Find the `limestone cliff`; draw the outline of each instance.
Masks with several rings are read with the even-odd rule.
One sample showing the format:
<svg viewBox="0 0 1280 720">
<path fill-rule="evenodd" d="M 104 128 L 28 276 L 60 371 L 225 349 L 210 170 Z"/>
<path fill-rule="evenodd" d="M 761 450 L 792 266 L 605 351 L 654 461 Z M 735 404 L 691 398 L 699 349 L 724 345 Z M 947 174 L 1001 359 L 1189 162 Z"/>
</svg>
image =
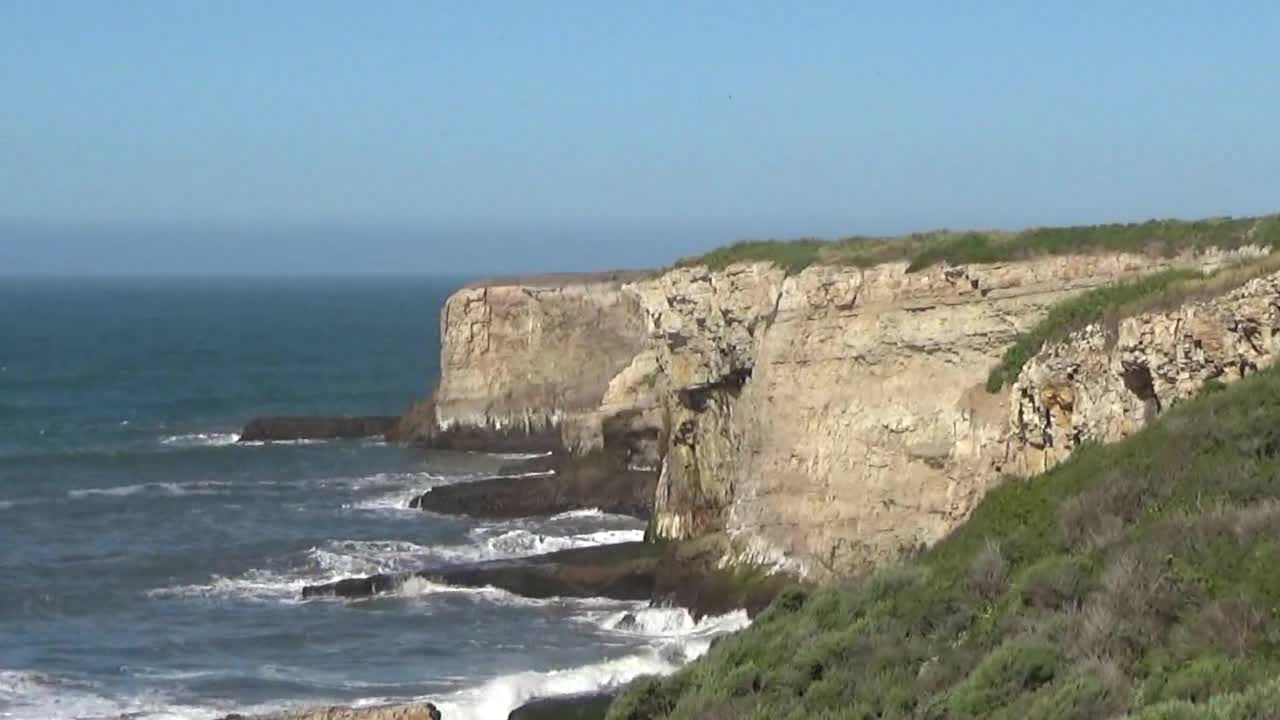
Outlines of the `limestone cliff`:
<svg viewBox="0 0 1280 720">
<path fill-rule="evenodd" d="M 453 294 L 441 309 L 441 377 L 431 405 L 419 409 L 420 414 L 429 414 L 429 423 L 418 423 L 410 433 L 412 440 L 434 433 L 434 444 L 467 448 L 492 447 L 495 438 L 506 438 L 511 449 L 551 449 L 560 445 L 563 426 L 599 410 L 616 376 L 633 364 L 646 345 L 642 316 L 634 299 L 620 292 L 623 283 L 639 276 L 633 272 L 604 274 L 515 278 L 471 285 Z M 599 437 L 575 426 L 571 432 Z"/>
<path fill-rule="evenodd" d="M 1112 333 L 1096 328 L 1055 347 L 1027 366 L 1014 387 L 992 396 L 983 386 L 988 372 L 1015 336 L 1037 323 L 1053 305 L 1088 289 L 1169 267 L 1215 268 L 1234 255 L 1213 252 L 1167 258 L 1127 253 L 1045 257 L 1015 262 L 943 266 L 908 273 L 906 261 L 868 267 L 817 265 L 792 275 L 769 263 L 744 263 L 713 271 L 697 265 L 639 278 L 578 281 L 535 287 L 513 283 L 468 288 L 450 298 L 442 314 L 444 370 L 433 415 L 442 433 L 462 427 L 517 428 L 526 435 L 551 428 L 558 444 L 579 453 L 598 447 L 604 426 L 624 427 L 613 436 L 653 438 L 652 445 L 629 453 L 631 464 L 660 464 L 653 529 L 663 538 L 684 539 L 722 533 L 729 538 L 729 561 L 768 564 L 821 580 L 855 575 L 918 546 L 934 542 L 964 520 L 986 489 L 1006 476 L 1043 467 L 1083 438 L 1111 439 L 1137 425 L 1145 415 L 1195 390 L 1191 377 L 1232 377 L 1270 360 L 1275 322 L 1269 280 L 1256 281 L 1227 297 L 1173 312 L 1164 320 L 1134 318 Z"/>
<path fill-rule="evenodd" d="M 736 560 L 780 566 L 818 579 L 853 575 L 919 545 L 934 542 L 965 518 L 987 487 L 1007 471 L 1008 397 L 989 396 L 982 386 L 988 372 L 1015 335 L 1040 319 L 1049 307 L 1080 291 L 1171 265 L 1213 265 L 1223 261 L 1219 255 L 1156 261 L 1141 254 L 1045 258 L 1015 263 L 943 267 L 908 274 L 905 262 L 868 268 L 815 266 L 789 278 L 772 265 L 739 265 L 717 273 L 690 267 L 627 286 L 645 308 L 663 379 L 670 432 L 658 488 L 656 528 L 661 537 L 686 538 L 721 530 L 731 537 Z"/>
<path fill-rule="evenodd" d="M 1024 367 L 1013 388 L 1010 411 L 1014 456 L 1023 473 L 1044 471 L 1062 459 L 1083 441 L 1113 442 L 1133 433 L 1156 414 L 1201 391 L 1209 381 L 1231 382 L 1273 364 L 1280 349 L 1280 272 L 1256 278 L 1221 296 L 1189 302 L 1165 311 L 1144 313 L 1112 324 L 1093 324 L 1044 349 Z"/>
</svg>

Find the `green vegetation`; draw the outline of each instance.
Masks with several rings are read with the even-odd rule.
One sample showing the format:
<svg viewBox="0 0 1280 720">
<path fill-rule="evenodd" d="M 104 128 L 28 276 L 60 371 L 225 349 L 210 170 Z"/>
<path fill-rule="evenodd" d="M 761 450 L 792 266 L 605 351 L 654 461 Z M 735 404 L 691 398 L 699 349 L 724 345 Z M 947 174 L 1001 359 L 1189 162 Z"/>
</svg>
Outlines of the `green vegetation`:
<svg viewBox="0 0 1280 720">
<path fill-rule="evenodd" d="M 1010 480 L 989 493 L 964 525 L 918 557 L 877 573 L 855 586 L 812 591 L 798 588 L 783 591 L 749 629 L 718 642 L 707 655 L 669 678 L 645 678 L 631 685 L 610 709 L 610 720 L 673 720 L 926 718 L 936 720 L 979 718 L 1083 720 L 1127 716 L 1135 720 L 1275 718 L 1280 702 L 1280 532 L 1280 369 L 1273 369 L 1175 406 L 1141 432 L 1114 446 L 1085 445 L 1052 471 L 1028 480 Z"/>
<path fill-rule="evenodd" d="M 865 266 L 894 261 L 908 261 L 908 271 L 917 271 L 941 263 L 974 263 L 1004 261 L 1051 255 L 1129 251 L 1170 256 L 1189 249 L 1214 247 L 1229 249 L 1249 244 L 1280 248 L 1280 215 L 1257 218 L 1223 218 L 1192 221 L 1158 220 L 1137 223 L 1055 228 L 1039 228 L 1018 232 L 958 232 L 942 230 L 893 238 L 851 237 L 838 240 L 752 240 L 721 247 L 703 255 L 681 259 L 676 266 L 705 264 L 716 270 L 740 261 L 772 261 L 793 274 L 812 264 L 845 264 Z"/>
<path fill-rule="evenodd" d="M 1071 332 L 1115 315 L 1121 307 L 1166 291 L 1175 284 L 1192 282 L 1203 277 L 1200 273 L 1188 270 L 1168 270 L 1130 281 L 1095 289 L 1055 305 L 1042 320 L 1029 330 L 1018 335 L 1011 346 L 1006 350 L 1000 362 L 989 374 L 986 386 L 989 392 L 997 392 L 1007 383 L 1016 379 L 1023 366 L 1049 342 L 1062 339 Z"/>
<path fill-rule="evenodd" d="M 1255 277 L 1280 270 L 1280 255 L 1229 267 L 1208 276 L 1189 270 L 1170 270 L 1156 273 L 1133 280 L 1095 289 L 1064 301 L 1053 307 L 1042 320 L 1029 330 L 1018 335 L 988 376 L 986 387 L 989 392 L 997 392 L 1006 384 L 1015 380 L 1025 364 L 1047 344 L 1060 340 L 1092 323 L 1104 322 L 1113 328 L 1123 318 L 1150 311 L 1173 308 L 1198 299 L 1221 295 Z"/>
</svg>

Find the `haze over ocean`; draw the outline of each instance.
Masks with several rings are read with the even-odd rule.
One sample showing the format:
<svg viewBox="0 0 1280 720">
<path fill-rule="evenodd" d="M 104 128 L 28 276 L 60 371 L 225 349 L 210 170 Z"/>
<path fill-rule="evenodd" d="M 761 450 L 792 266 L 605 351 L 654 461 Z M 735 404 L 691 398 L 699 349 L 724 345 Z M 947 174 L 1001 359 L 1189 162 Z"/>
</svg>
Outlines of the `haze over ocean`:
<svg viewBox="0 0 1280 720">
<path fill-rule="evenodd" d="M 1272 212 L 1280 169 L 1280 96 L 1271 90 L 1280 65 L 1272 47 L 1280 6 L 1259 0 L 1118 4 L 1101 0 L 1029 3 L 550 3 L 490 2 L 450 5 L 401 1 L 358 12 L 337 2 L 220 3 L 199 7 L 139 0 L 131 1 L 0 4 L 0 83 L 9 111 L 0 120 L 0 273 L 467 273 L 650 267 L 740 237 L 892 233 L 941 227 L 1005 227 Z"/>
</svg>

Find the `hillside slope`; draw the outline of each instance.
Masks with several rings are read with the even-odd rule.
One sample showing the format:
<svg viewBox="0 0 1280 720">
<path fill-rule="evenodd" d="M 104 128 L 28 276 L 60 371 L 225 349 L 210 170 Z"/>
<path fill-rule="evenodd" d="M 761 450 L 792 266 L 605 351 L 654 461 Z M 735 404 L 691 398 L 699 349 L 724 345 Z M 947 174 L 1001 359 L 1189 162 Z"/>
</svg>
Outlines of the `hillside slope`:
<svg viewBox="0 0 1280 720">
<path fill-rule="evenodd" d="M 611 720 L 685 719 L 1022 718 L 1270 718 L 1280 709 L 1280 563 L 1280 370 L 1269 369 L 1226 387 L 1210 383 L 1201 394 L 1170 409 L 1141 431 L 1116 445 L 1084 445 L 1052 470 L 1029 479 L 1010 481 L 988 492 L 965 523 L 935 546 L 852 587 L 782 594 L 751 628 L 717 644 L 706 657 L 671 677 L 634 682 L 610 710 Z"/>
</svg>

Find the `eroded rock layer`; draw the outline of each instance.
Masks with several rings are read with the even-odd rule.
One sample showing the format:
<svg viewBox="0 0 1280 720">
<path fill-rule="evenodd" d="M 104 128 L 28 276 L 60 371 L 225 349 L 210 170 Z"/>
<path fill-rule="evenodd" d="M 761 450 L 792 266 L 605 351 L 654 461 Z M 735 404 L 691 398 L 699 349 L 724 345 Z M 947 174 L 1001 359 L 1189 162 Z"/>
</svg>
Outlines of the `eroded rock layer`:
<svg viewBox="0 0 1280 720">
<path fill-rule="evenodd" d="M 1268 361 L 1273 330 L 1265 281 L 1254 283 L 1223 303 L 1164 321 L 1133 319 L 1120 327 L 1116 344 L 1103 330 L 1090 330 L 1030 364 L 1014 388 L 992 395 L 983 387 L 988 373 L 1017 334 L 1034 326 L 1054 305 L 1086 290 L 1170 267 L 1213 269 L 1258 249 L 1165 258 L 1134 254 L 1059 256 L 980 265 L 942 266 L 908 273 L 904 262 L 868 267 L 814 266 L 792 275 L 769 263 L 745 263 L 714 271 L 698 265 L 642 277 L 568 280 L 556 287 L 507 284 L 466 289 L 449 299 L 444 311 L 444 373 L 433 414 L 439 434 L 477 428 L 545 434 L 561 450 L 580 456 L 602 451 L 616 466 L 657 474 L 652 531 L 659 538 L 683 540 L 714 536 L 728 537 L 726 561 L 779 567 L 816 580 L 852 577 L 941 537 L 962 521 L 989 487 L 1006 476 L 1045 467 L 1083 438 L 1113 439 L 1174 398 L 1194 391 L 1192 377 L 1228 379 Z M 1071 379 L 1099 373 L 1108 377 L 1082 390 Z"/>
<path fill-rule="evenodd" d="M 1093 324 L 1044 349 L 1024 367 L 1013 388 L 1010 420 L 1019 471 L 1026 474 L 1047 470 L 1085 441 L 1113 442 L 1133 433 L 1158 413 L 1204 390 L 1208 382 L 1230 383 L 1274 363 L 1280 348 L 1280 273 L 1259 277 L 1221 296 L 1187 302 L 1170 310 L 1142 313 L 1114 324 Z"/>
</svg>

